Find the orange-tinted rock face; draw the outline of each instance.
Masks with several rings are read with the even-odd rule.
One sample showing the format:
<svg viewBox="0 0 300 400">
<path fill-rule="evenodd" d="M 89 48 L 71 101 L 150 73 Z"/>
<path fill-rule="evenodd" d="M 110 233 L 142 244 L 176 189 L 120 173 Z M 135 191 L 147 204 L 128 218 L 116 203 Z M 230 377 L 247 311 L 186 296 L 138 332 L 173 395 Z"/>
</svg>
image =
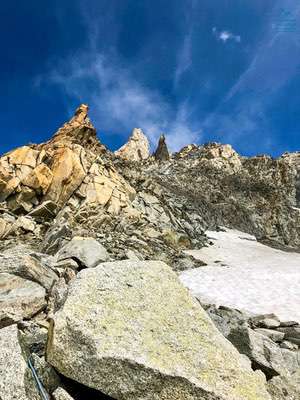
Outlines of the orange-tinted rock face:
<svg viewBox="0 0 300 400">
<path fill-rule="evenodd" d="M 48 142 L 37 145 L 21 147 L 3 156 L 0 160 L 0 201 L 6 201 L 6 205 L 11 211 L 26 214 L 46 201 L 52 201 L 59 211 L 68 201 L 78 191 L 80 199 L 77 205 L 90 203 L 98 204 L 109 209 L 114 214 L 118 213 L 122 207 L 128 204 L 133 197 L 134 191 L 116 171 L 109 165 L 109 161 L 100 163 L 101 157 L 105 152 L 108 157 L 109 153 L 97 138 L 96 131 L 88 117 L 88 106 L 82 104 L 76 111 L 74 117 L 68 122 L 64 124 Z"/>
<path fill-rule="evenodd" d="M 28 146 L 23 146 L 9 153 L 8 158 L 10 164 L 18 166 L 18 165 L 25 166 L 23 165 L 28 166 L 32 168 L 35 168 L 37 162 L 37 158 L 39 153 L 38 151 L 34 150 Z"/>
<path fill-rule="evenodd" d="M 47 193 L 48 189 L 51 184 L 53 177 L 53 173 L 49 168 L 48 166 L 42 163 L 41 163 L 30 173 L 26 176 L 22 182 L 23 184 L 24 185 L 36 190 L 38 193 L 46 195 L 45 194 Z"/>
<path fill-rule="evenodd" d="M 92 151 L 97 154 L 105 151 L 107 149 L 101 143 L 97 137 L 97 133 L 88 116 L 88 106 L 83 104 L 75 111 L 75 115 L 59 129 L 49 141 L 36 147 L 41 148 L 47 150 L 53 148 L 53 146 L 56 146 L 77 144 L 83 147 L 87 150 Z"/>
<path fill-rule="evenodd" d="M 88 117 L 88 106 L 81 105 L 70 120 L 61 127 L 48 142 L 37 145 L 23 146 L 0 157 L 0 174 L 1 230 L 6 237 L 14 223 L 8 215 L 3 217 L 4 209 L 19 215 L 45 216 L 51 220 L 59 213 L 58 218 L 64 215 L 88 230 L 93 225 L 97 234 L 107 226 L 107 232 L 115 228 L 118 232 L 128 231 L 127 221 L 121 229 L 112 226 L 120 224 L 121 217 L 142 225 L 141 232 L 157 232 L 155 236 L 167 238 L 164 232 L 169 231 L 186 244 L 191 238 L 202 241 L 201 232 L 209 226 L 225 225 L 252 233 L 262 238 L 267 238 L 292 246 L 300 246 L 299 222 L 300 215 L 296 200 L 295 174 L 291 165 L 297 164 L 298 153 L 286 155 L 277 161 L 265 156 L 249 158 L 240 156 L 230 145 L 211 143 L 203 146 L 189 145 L 176 154 L 169 155 L 164 138 L 160 138 L 159 147 L 153 157 L 149 157 L 149 142 L 140 129 L 134 129 L 129 141 L 117 151 L 114 155 L 102 145 L 93 126 Z M 158 196 L 154 203 L 149 200 L 153 195 Z M 168 162 L 158 164 L 154 159 Z M 136 235 L 133 227 L 130 235 Z M 140 237 L 135 237 L 136 243 L 140 241 Z"/>
<path fill-rule="evenodd" d="M 81 163 L 79 154 L 74 150 L 67 147 L 60 147 L 54 151 L 51 167 L 51 170 L 53 177 L 52 181 L 45 197 L 45 200 L 51 200 L 60 207 L 66 202 L 81 183 L 85 176 L 85 172 Z"/>
</svg>

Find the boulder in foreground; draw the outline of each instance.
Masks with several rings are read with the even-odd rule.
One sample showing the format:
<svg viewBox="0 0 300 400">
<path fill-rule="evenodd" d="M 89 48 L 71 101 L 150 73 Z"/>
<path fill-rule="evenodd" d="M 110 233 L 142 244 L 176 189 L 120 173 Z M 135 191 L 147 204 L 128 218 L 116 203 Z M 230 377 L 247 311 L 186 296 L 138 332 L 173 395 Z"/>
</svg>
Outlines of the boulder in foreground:
<svg viewBox="0 0 300 400">
<path fill-rule="evenodd" d="M 95 268 L 81 271 L 71 285 L 68 297 L 62 309 L 55 315 L 52 331 L 49 335 L 47 354 L 48 360 L 60 373 L 87 386 L 94 388 L 118 400 L 266 400 L 271 399 L 266 391 L 264 378 L 262 372 L 253 372 L 248 364 L 237 351 L 217 330 L 200 305 L 179 282 L 176 275 L 165 263 L 157 261 L 148 261 L 144 262 L 127 260 L 119 262 L 104 263 Z"/>
<path fill-rule="evenodd" d="M 26 369 L 26 363 L 22 355 L 18 340 L 18 330 L 16 325 L 12 325 L 0 330 L 0 400 L 29 400 L 26 393 L 24 382 L 24 377 Z"/>
</svg>

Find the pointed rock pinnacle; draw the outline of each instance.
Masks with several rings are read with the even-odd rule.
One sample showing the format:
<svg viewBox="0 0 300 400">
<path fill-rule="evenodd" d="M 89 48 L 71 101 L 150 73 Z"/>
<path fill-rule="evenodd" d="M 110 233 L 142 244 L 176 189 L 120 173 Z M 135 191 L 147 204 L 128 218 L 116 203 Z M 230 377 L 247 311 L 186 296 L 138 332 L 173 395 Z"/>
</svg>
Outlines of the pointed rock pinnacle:
<svg viewBox="0 0 300 400">
<path fill-rule="evenodd" d="M 165 136 L 162 134 L 159 139 L 158 145 L 156 151 L 154 152 L 154 156 L 156 160 L 161 161 L 166 161 L 170 159 L 170 156 L 166 142 Z"/>
<path fill-rule="evenodd" d="M 92 124 L 89 118 L 88 117 L 88 106 L 84 104 L 81 104 L 76 110 L 74 116 L 60 128 L 54 136 L 54 137 L 65 136 L 75 136 L 78 132 L 78 128 L 80 128 L 84 127 L 89 128 L 95 131 L 95 129 Z"/>
<path fill-rule="evenodd" d="M 57 143 L 64 145 L 71 144 L 78 144 L 87 149 L 95 151 L 101 151 L 105 148 L 100 142 L 97 136 L 96 130 L 90 120 L 88 116 L 88 112 L 89 108 L 87 104 L 81 104 L 76 110 L 74 116 L 59 129 L 54 135 L 50 141 L 45 144 L 46 147 L 51 146 Z"/>
<path fill-rule="evenodd" d="M 129 161 L 139 161 L 147 159 L 150 155 L 150 147 L 149 142 L 147 138 L 141 129 L 134 128 L 128 142 L 115 152 L 115 156 L 116 155 L 120 157 Z"/>
</svg>

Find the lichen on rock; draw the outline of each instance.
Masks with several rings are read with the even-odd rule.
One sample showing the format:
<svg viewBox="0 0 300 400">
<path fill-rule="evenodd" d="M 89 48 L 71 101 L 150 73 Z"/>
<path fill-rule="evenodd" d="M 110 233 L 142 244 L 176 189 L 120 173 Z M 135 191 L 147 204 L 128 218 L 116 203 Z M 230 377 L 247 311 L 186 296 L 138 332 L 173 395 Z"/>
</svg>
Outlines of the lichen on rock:
<svg viewBox="0 0 300 400">
<path fill-rule="evenodd" d="M 171 268 L 161 262 L 122 261 L 102 264 L 95 268 L 82 271 L 71 285 L 68 297 L 62 309 L 54 316 L 54 328 L 48 345 L 47 359 L 56 369 L 66 376 L 118 399 L 158 399 L 171 400 L 175 399 L 244 400 L 268 400 L 268 395 L 264 387 L 264 380 L 262 374 L 253 372 L 230 343 L 224 339 L 214 326 L 201 307 L 181 285 Z"/>
</svg>

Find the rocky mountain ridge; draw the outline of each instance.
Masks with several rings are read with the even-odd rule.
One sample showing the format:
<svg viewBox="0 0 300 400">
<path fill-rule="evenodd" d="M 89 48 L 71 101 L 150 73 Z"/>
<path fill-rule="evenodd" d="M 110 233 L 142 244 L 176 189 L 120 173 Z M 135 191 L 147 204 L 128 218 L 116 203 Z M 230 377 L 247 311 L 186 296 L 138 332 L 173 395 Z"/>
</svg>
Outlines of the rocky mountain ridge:
<svg viewBox="0 0 300 400">
<path fill-rule="evenodd" d="M 0 327 L 2 348 L 15 349 L 12 367 L 21 370 L 16 383 L 3 365 L 7 356 L 0 354 L 0 370 L 5 372 L 5 385 L 0 387 L 0 400 L 19 399 L 40 399 L 23 357 L 31 356 L 46 389 L 55 400 L 87 398 L 87 387 L 95 390 L 92 398 L 114 398 L 118 400 L 190 400 L 195 399 L 218 400 L 270 400 L 283 400 L 274 391 L 276 386 L 290 393 L 287 400 L 295 400 L 299 393 L 293 387 L 298 378 L 299 324 L 293 323 L 293 341 L 283 359 L 281 348 L 276 341 L 268 345 L 272 350 L 272 360 L 262 361 L 257 355 L 267 342 L 244 328 L 243 335 L 254 337 L 257 354 L 245 351 L 233 340 L 229 343 L 216 321 L 220 319 L 219 311 L 211 308 L 205 313 L 197 300 L 183 288 L 176 275 L 183 270 L 200 267 L 204 264 L 184 251 L 211 245 L 206 230 L 217 230 L 224 226 L 241 230 L 274 247 L 296 252 L 300 250 L 299 153 L 285 154 L 277 159 L 266 156 L 242 157 L 229 145 L 211 143 L 199 146 L 189 145 L 173 155 L 169 153 L 165 137 L 161 136 L 156 150 L 151 156 L 149 142 L 141 129 L 134 129 L 128 142 L 113 154 L 99 141 L 96 131 L 88 117 L 88 106 L 81 105 L 71 120 L 65 124 L 45 143 L 20 147 L 0 157 Z M 286 359 L 292 360 L 296 368 L 285 369 Z M 249 318 L 243 317 L 241 325 L 249 324 Z M 266 383 L 266 378 L 272 381 L 272 391 Z M 75 393 L 76 385 L 84 385 Z M 22 352 L 15 347 L 19 341 Z"/>
<path fill-rule="evenodd" d="M 87 106 L 81 105 L 71 120 L 58 130 L 51 140 L 43 144 L 22 147 L 4 155 L 0 160 L 0 178 L 2 213 L 0 234 L 2 239 L 8 236 L 14 229 L 6 212 L 17 215 L 38 217 L 38 214 L 50 208 L 55 216 L 59 219 L 71 209 L 73 218 L 80 221 L 86 209 L 91 211 L 100 208 L 104 219 L 138 218 L 139 212 L 145 217 L 145 206 L 152 209 L 148 213 L 154 213 L 152 205 L 156 203 L 157 215 L 152 216 L 153 221 L 181 233 L 184 236 L 202 241 L 201 231 L 220 225 L 230 226 L 254 234 L 260 238 L 295 248 L 299 247 L 299 208 L 297 208 L 297 176 L 298 160 L 297 153 L 283 156 L 276 160 L 266 156 L 248 158 L 238 155 L 230 146 L 213 143 L 202 146 L 190 145 L 169 157 L 164 139 L 160 139 L 158 150 L 164 147 L 163 163 L 156 151 L 156 157 L 149 157 L 149 145 L 146 138 L 140 130 L 135 130 L 127 145 L 113 154 L 100 143 L 96 135 L 96 131 L 87 116 Z M 177 220 L 179 216 L 185 221 L 181 223 Z"/>
</svg>

